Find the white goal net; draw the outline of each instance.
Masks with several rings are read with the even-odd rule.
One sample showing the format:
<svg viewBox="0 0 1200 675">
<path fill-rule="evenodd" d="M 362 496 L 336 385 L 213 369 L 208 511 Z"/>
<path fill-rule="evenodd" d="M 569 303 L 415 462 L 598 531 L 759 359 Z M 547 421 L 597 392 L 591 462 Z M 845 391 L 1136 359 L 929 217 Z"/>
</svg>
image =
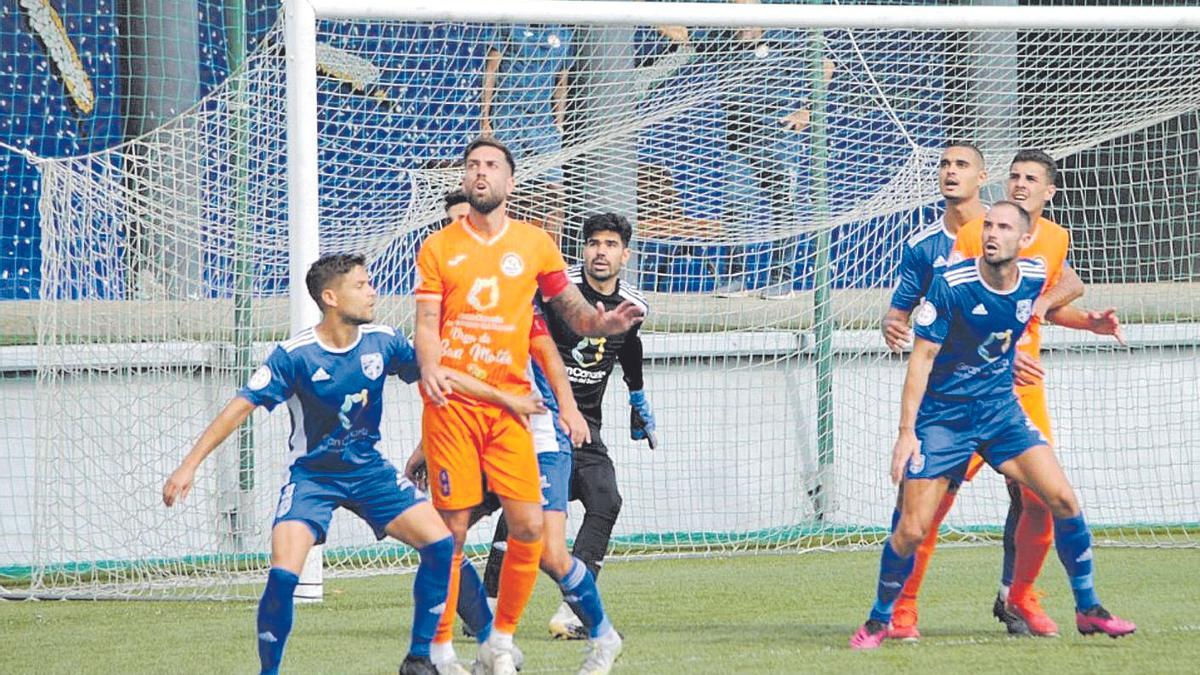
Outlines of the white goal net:
<svg viewBox="0 0 1200 675">
<path fill-rule="evenodd" d="M 883 538 L 896 494 L 886 475 L 905 365 L 887 353 L 877 328 L 906 238 L 941 215 L 935 166 L 947 141 L 967 140 L 983 149 L 992 180 L 984 195 L 995 200 L 1017 149 L 1042 148 L 1062 163 L 1061 185 L 1047 215 L 1073 233 L 1072 263 L 1089 287 L 1080 306 L 1119 308 L 1132 346 L 1053 329 L 1046 331 L 1049 404 L 1062 459 L 1101 541 L 1139 545 L 1196 546 L 1200 519 L 1200 32 L 1176 30 L 814 29 L 772 26 L 762 8 L 746 5 L 740 26 L 684 26 L 686 21 L 607 27 L 582 22 L 498 24 L 467 21 L 317 20 L 319 251 L 366 253 L 383 297 L 381 320 L 410 333 L 415 252 L 442 217 L 442 198 L 458 184 L 462 147 L 484 128 L 513 147 L 519 168 L 514 212 L 557 233 L 569 258 L 577 255 L 579 225 L 589 213 L 613 209 L 637 224 L 628 278 L 649 297 L 646 388 L 663 443 L 656 451 L 629 440 L 623 383 L 609 385 L 604 431 L 625 500 L 614 538 L 615 556 L 866 546 Z M 241 71 L 192 109 L 129 143 L 87 156 L 41 160 L 42 283 L 36 333 L 29 346 L 5 348 L 36 377 L 5 381 L 4 408 L 37 411 L 8 441 L 0 462 L 13 531 L 0 552 L 0 586 L 14 593 L 120 597 L 253 595 L 266 563 L 271 518 L 286 454 L 287 412 L 259 413 L 206 464 L 182 509 L 161 506 L 160 485 L 200 432 L 289 326 L 285 48 L 279 25 L 253 46 Z M 415 556 L 397 543 L 375 542 L 365 525 L 341 513 L 326 546 L 326 574 L 356 574 L 408 568 Z M 986 471 L 967 488 L 947 521 L 947 536 L 994 537 L 1008 508 L 1002 479 Z M 401 464 L 419 438 L 419 397 L 398 382 L 388 392 L 381 452 Z"/>
</svg>

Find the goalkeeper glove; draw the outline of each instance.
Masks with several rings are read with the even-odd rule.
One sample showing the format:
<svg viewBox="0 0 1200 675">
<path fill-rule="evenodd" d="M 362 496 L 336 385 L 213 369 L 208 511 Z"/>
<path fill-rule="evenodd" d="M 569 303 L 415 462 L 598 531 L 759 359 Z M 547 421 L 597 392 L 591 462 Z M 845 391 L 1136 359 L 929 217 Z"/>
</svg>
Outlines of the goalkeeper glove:
<svg viewBox="0 0 1200 675">
<path fill-rule="evenodd" d="M 657 438 L 655 432 L 655 421 L 643 390 L 629 392 L 630 416 L 630 438 L 635 441 L 646 439 L 651 450 L 657 447 Z"/>
</svg>

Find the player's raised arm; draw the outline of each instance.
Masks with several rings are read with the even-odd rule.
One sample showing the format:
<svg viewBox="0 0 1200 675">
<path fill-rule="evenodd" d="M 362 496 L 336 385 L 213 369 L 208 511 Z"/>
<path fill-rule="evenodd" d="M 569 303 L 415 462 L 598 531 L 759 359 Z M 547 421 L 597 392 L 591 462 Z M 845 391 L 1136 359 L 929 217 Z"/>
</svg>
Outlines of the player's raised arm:
<svg viewBox="0 0 1200 675">
<path fill-rule="evenodd" d="M 166 506 L 170 507 L 187 496 L 193 484 L 196 470 L 211 453 L 222 443 L 250 416 L 256 405 L 243 397 L 237 396 L 231 400 L 205 430 L 176 470 L 171 475 L 165 483 L 162 491 L 163 501 Z"/>
<path fill-rule="evenodd" d="M 1116 308 L 1110 308 L 1100 311 L 1079 309 L 1070 304 L 1063 307 L 1050 310 L 1047 314 L 1047 320 L 1057 325 L 1078 330 L 1084 330 L 1099 335 L 1112 335 L 1121 346 L 1128 346 L 1122 333 Z"/>
<path fill-rule="evenodd" d="M 1070 265 L 1064 265 L 1060 276 L 1054 285 L 1043 292 L 1033 304 L 1033 315 L 1040 321 L 1044 321 L 1050 310 L 1061 308 L 1080 298 L 1084 295 L 1085 289 L 1083 282 Z"/>
<path fill-rule="evenodd" d="M 586 300 L 577 286 L 570 284 L 548 301 L 574 332 L 584 337 L 603 337 L 624 333 L 644 319 L 642 307 L 627 299 L 610 311 L 606 311 L 603 303 L 598 302 L 594 308 Z"/>
</svg>

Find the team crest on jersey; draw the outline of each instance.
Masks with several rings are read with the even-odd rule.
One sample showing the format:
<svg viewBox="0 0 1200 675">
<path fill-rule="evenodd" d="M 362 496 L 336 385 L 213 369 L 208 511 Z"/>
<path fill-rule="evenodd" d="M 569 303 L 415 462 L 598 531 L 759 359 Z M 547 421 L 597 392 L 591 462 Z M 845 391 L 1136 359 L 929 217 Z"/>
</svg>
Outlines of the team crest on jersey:
<svg viewBox="0 0 1200 675">
<path fill-rule="evenodd" d="M 965 258 L 963 254 L 957 250 L 955 250 L 950 253 L 948 262 L 946 266 L 951 266 L 963 261 Z"/>
<path fill-rule="evenodd" d="M 934 305 L 927 300 L 924 300 L 916 311 L 914 319 L 917 324 L 921 326 L 928 326 L 933 324 L 937 318 L 937 311 Z"/>
<path fill-rule="evenodd" d="M 466 298 L 469 305 L 478 311 L 485 311 L 496 307 L 500 298 L 498 279 L 494 277 L 476 278 Z"/>
<path fill-rule="evenodd" d="M 378 352 L 361 355 L 360 359 L 362 371 L 369 379 L 374 380 L 378 379 L 384 372 L 382 355 Z"/>
<path fill-rule="evenodd" d="M 572 355 L 575 361 L 581 366 L 585 368 L 591 368 L 600 364 L 603 358 L 607 338 L 591 338 L 585 337 L 580 340 L 572 351 Z"/>
<path fill-rule="evenodd" d="M 1009 329 L 1004 331 L 991 333 L 987 339 L 977 348 L 978 355 L 987 362 L 990 363 L 995 361 L 1008 351 L 1012 343 L 1012 330 Z"/>
<path fill-rule="evenodd" d="M 1028 321 L 1031 316 L 1032 300 L 1024 299 L 1016 302 L 1015 316 L 1018 321 L 1023 323 Z"/>
<path fill-rule="evenodd" d="M 263 364 L 254 372 L 248 383 L 248 388 L 255 391 L 260 390 L 267 386 L 273 378 L 269 367 Z"/>
<path fill-rule="evenodd" d="M 524 269 L 523 259 L 516 252 L 508 252 L 502 258 L 500 264 L 501 271 L 507 276 L 511 277 L 515 277 L 521 274 Z"/>
</svg>

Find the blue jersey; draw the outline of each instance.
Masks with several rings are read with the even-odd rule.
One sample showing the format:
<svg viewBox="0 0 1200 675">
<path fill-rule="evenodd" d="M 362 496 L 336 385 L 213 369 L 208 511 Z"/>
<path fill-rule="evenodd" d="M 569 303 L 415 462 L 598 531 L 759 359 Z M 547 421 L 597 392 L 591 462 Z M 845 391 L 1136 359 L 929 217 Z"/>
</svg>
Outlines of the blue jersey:
<svg viewBox="0 0 1200 675">
<path fill-rule="evenodd" d="M 934 276 L 942 272 L 948 264 L 955 241 L 955 236 L 950 234 L 941 223 L 921 229 L 909 239 L 904 247 L 898 272 L 899 279 L 891 299 L 891 307 L 902 311 L 911 312 L 928 292 Z"/>
<path fill-rule="evenodd" d="M 360 326 L 358 340 L 347 349 L 335 350 L 320 343 L 313 329 L 308 329 L 276 347 L 239 393 L 246 401 L 272 409 L 277 404 L 286 402 L 291 418 L 289 466 L 315 472 L 345 472 L 383 460 L 375 446 L 379 439 L 383 389 L 387 375 L 395 374 L 411 384 L 420 378 L 414 349 L 405 337 L 390 327 L 368 324 Z"/>
<path fill-rule="evenodd" d="M 1016 286 L 1006 292 L 997 292 L 986 285 L 978 270 L 979 259 L 969 259 L 949 267 L 943 275 L 935 277 L 923 302 L 914 313 L 915 337 L 942 345 L 930 373 L 926 395 L 946 399 L 972 399 L 996 397 L 1006 394 L 1014 397 L 1012 369 L 1015 348 L 1031 317 L 1033 303 L 1042 291 L 1046 275 L 1045 265 L 1033 259 L 1017 259 L 1019 276 Z"/>
</svg>

